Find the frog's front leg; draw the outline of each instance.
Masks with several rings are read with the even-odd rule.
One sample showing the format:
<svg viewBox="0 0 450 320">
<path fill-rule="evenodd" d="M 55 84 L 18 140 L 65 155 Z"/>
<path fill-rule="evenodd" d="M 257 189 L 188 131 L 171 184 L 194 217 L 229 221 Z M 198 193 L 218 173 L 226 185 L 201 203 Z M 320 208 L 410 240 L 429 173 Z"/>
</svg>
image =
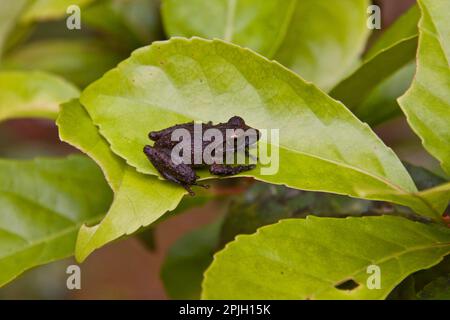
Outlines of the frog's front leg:
<svg viewBox="0 0 450 320">
<path fill-rule="evenodd" d="M 226 176 L 235 175 L 239 173 L 251 170 L 255 168 L 257 166 L 253 165 L 239 165 L 235 166 L 223 164 L 212 164 L 209 169 L 210 173 L 215 175 L 222 176 Z"/>
<path fill-rule="evenodd" d="M 169 149 L 160 149 L 152 147 L 148 145 L 144 147 L 144 152 L 147 156 L 150 161 L 162 176 L 166 179 L 181 185 L 188 191 L 191 196 L 195 195 L 191 188 L 192 184 L 193 185 L 201 186 L 206 188 L 210 186 L 201 185 L 196 182 L 197 178 L 195 172 L 191 166 L 183 163 L 177 164 L 174 163 L 171 158 L 171 153 Z"/>
</svg>

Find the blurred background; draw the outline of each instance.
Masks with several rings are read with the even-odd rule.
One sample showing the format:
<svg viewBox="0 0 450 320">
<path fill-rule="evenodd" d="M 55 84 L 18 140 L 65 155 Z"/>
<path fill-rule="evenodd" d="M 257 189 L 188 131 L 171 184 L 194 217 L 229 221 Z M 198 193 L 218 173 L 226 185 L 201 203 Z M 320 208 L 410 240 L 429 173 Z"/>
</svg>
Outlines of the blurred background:
<svg viewBox="0 0 450 320">
<path fill-rule="evenodd" d="M 160 273 L 161 267 L 169 249 L 176 241 L 189 232 L 216 220 L 223 212 L 225 204 L 223 200 L 216 200 L 189 210 L 180 215 L 169 215 L 153 229 L 144 231 L 142 234 L 110 244 L 95 252 L 81 265 L 82 279 L 82 289 L 70 291 L 66 288 L 66 266 L 75 263 L 73 259 L 67 259 L 36 268 L 23 274 L 19 279 L 0 289 L 0 299 L 168 299 L 167 294 L 161 280 Z M 78 151 L 59 141 L 56 127 L 52 121 L 26 119 L 8 121 L 0 124 L 0 157 L 9 158 L 29 158 L 37 156 L 60 156 Z M 385 142 L 395 150 L 402 160 L 406 160 L 414 164 L 423 166 L 433 171 L 439 170 L 437 164 L 423 149 L 418 138 L 411 132 L 404 119 L 400 117 L 377 127 L 376 131 Z M 120 37 L 105 37 L 104 47 L 116 49 L 114 56 L 105 57 L 103 66 L 95 66 L 107 70 L 126 57 L 135 48 L 141 45 L 139 32 L 136 32 L 136 39 L 123 39 L 119 41 Z M 129 14 L 144 14 L 148 22 L 145 37 L 156 40 L 165 38 L 159 19 L 159 9 L 157 5 L 147 5 L 145 1 L 137 0 L 144 5 L 143 9 Z M 416 1 L 413 0 L 380 0 L 374 2 L 382 7 L 383 28 L 385 28 Z M 61 37 L 61 33 L 67 33 L 64 21 L 44 23 L 39 28 L 56 37 Z M 242 182 L 223 183 L 214 190 L 221 193 L 239 193 Z M 72 80 L 82 87 L 94 79 L 90 79 L 88 74 L 77 75 L 75 60 Z M 101 32 L 91 30 L 83 25 L 84 35 L 83 41 L 90 37 L 95 38 L 103 36 Z M 88 17 L 91 26 L 97 23 L 100 18 L 93 12 Z M 33 30 L 30 37 L 39 39 L 40 30 Z M 13 67 L 21 61 L 8 61 Z M 23 57 L 27 57 L 26 47 L 22 52 Z M 64 38 L 72 36 L 64 34 Z"/>
</svg>

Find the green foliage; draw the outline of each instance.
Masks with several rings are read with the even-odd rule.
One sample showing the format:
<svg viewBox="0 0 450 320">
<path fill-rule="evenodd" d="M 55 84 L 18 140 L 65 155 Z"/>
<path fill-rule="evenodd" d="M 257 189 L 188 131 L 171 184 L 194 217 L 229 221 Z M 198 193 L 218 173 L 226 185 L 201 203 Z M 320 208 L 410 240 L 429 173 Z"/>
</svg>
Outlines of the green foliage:
<svg viewBox="0 0 450 320">
<path fill-rule="evenodd" d="M 142 152 L 149 131 L 193 120 L 221 122 L 240 114 L 250 126 L 262 129 L 280 129 L 280 143 L 263 138 L 259 146 L 279 147 L 279 171 L 273 175 L 262 175 L 263 164 L 241 176 L 260 180 L 240 197 L 225 197 L 225 204 L 231 202 L 226 217 L 182 237 L 169 252 L 161 274 L 170 297 L 199 299 L 203 280 L 203 298 L 298 298 L 381 299 L 426 299 L 448 298 L 448 258 L 441 261 L 450 251 L 450 232 L 441 224 L 449 221 L 442 215 L 450 200 L 450 182 L 418 167 L 403 164 L 366 123 L 374 126 L 403 112 L 428 151 L 440 161 L 445 172 L 450 175 L 450 80 L 449 5 L 447 0 L 420 0 L 363 53 L 369 31 L 366 25 L 368 0 L 190 0 L 163 0 L 161 14 L 167 36 L 195 37 L 191 39 L 176 37 L 138 49 L 115 68 L 107 72 L 134 49 L 161 38 L 159 0 L 19 0 L 0 3 L 0 121 L 20 117 L 56 118 L 61 138 L 93 158 L 103 173 L 85 157 L 22 161 L 0 160 L 0 286 L 29 268 L 74 254 L 79 261 L 109 242 L 137 233 L 154 247 L 153 231 L 159 222 L 190 207 L 202 204 L 215 197 L 214 191 L 183 199 L 187 191 L 161 178 Z M 66 8 L 73 3 L 82 7 L 82 29 L 72 33 L 65 28 Z M 371 263 L 381 266 L 382 289 L 368 291 L 366 267 Z M 353 289 L 342 288 L 351 280 L 358 286 Z M 201 179 L 213 179 L 205 170 L 200 172 Z M 85 89 L 81 94 L 73 84 Z"/>
<path fill-rule="evenodd" d="M 0 44 L 5 42 L 5 56 L 0 67 L 9 70 L 36 70 L 52 72 L 64 77 L 82 88 L 95 80 L 129 54 L 130 50 L 149 43 L 159 36 L 158 0 L 134 0 L 130 3 L 126 0 L 79 0 L 75 1 L 59 0 L 24 0 L 22 1 L 12 1 L 1 5 L 0 14 L 5 13 L 5 18 L 1 20 L 5 26 L 0 25 Z M 66 29 L 67 8 L 71 5 L 78 5 L 81 9 L 82 30 L 70 30 Z"/>
<path fill-rule="evenodd" d="M 61 139 L 75 146 L 86 153 L 97 162 L 102 169 L 114 193 L 114 200 L 107 214 L 100 224 L 91 227 L 83 226 L 79 233 L 75 255 L 78 260 L 82 261 L 94 250 L 117 238 L 134 232 L 142 226 L 146 226 L 155 221 L 167 211 L 174 210 L 186 192 L 170 183 L 150 176 L 139 173 L 111 151 L 107 142 L 98 132 L 85 110 L 76 100 L 63 105 L 57 123 L 59 127 Z"/>
<path fill-rule="evenodd" d="M 446 276 L 437 278 L 431 282 L 427 285 L 425 287 L 418 295 L 420 299 L 427 300 L 450 300 L 450 273 Z"/>
<path fill-rule="evenodd" d="M 140 46 L 148 44 L 159 36 L 160 31 L 159 25 L 158 4 L 158 0 L 135 0 L 131 1 L 123 0 L 99 0 L 87 8 L 83 12 L 83 21 L 90 27 L 101 32 L 115 40 L 122 47 L 133 49 Z"/>
<path fill-rule="evenodd" d="M 41 70 L 57 74 L 69 80 L 78 86 L 83 87 L 95 80 L 102 74 L 117 64 L 121 59 L 121 55 L 111 50 L 111 48 L 95 41 L 87 39 L 79 39 L 75 40 L 48 40 L 36 41 L 22 47 L 8 54 L 2 64 L 3 69 L 28 70 Z"/>
<path fill-rule="evenodd" d="M 399 43 L 408 39 L 414 37 L 418 35 L 418 24 L 421 14 L 420 10 L 417 4 L 413 4 L 411 8 L 402 15 L 390 26 L 385 30 L 384 29 L 382 33 L 370 47 L 364 55 L 365 60 L 371 59 L 382 51 L 394 46 Z"/>
<path fill-rule="evenodd" d="M 446 13 L 450 12 L 450 3 L 445 0 L 420 0 L 419 2 L 422 13 L 419 29 L 420 33 L 416 75 L 413 84 L 406 94 L 398 100 L 412 128 L 422 140 L 425 148 L 440 161 L 443 169 L 450 175 L 450 78 L 450 29 L 450 22 Z"/>
<path fill-rule="evenodd" d="M 106 184 L 98 167 L 89 159 L 79 156 L 72 156 L 65 159 L 39 159 L 23 161 L 13 160 L 0 160 L 0 286 L 10 281 L 27 269 L 72 255 L 74 251 L 76 236 L 81 225 L 85 223 L 91 224 L 101 219 L 107 209 L 112 197 L 111 191 Z"/>
<path fill-rule="evenodd" d="M 241 196 L 234 200 L 227 208 L 225 217 L 212 224 L 194 231 L 179 239 L 171 248 L 162 269 L 162 278 L 169 296 L 176 299 L 199 298 L 201 277 L 213 259 L 213 254 L 230 242 L 238 235 L 255 233 L 260 227 L 276 223 L 282 219 L 293 218 L 304 218 L 309 215 L 325 217 L 369 216 L 386 214 L 406 217 L 412 219 L 421 219 L 406 208 L 385 203 L 351 198 L 343 196 L 324 193 L 309 192 L 261 183 L 255 183 Z M 409 164 L 405 164 L 419 189 L 429 189 L 443 183 L 445 180 L 424 169 Z M 409 284 L 414 283 L 415 278 L 409 277 L 410 281 L 396 289 L 396 298 L 406 298 L 406 293 L 411 292 L 410 298 L 416 298 L 416 291 L 420 289 L 411 289 Z M 416 282 L 431 282 L 424 275 L 420 275 L 421 280 Z M 196 239 L 206 239 L 201 244 L 197 243 Z M 190 284 L 189 286 L 178 286 L 179 283 Z M 446 268 L 438 274 L 447 273 Z M 192 261 L 202 261 L 202 263 L 196 263 Z"/>
<path fill-rule="evenodd" d="M 396 101 L 399 96 L 405 92 L 412 80 L 414 69 L 413 61 L 415 57 L 417 46 L 417 25 L 419 18 L 419 11 L 416 5 L 409 10 L 378 39 L 366 55 L 362 64 L 347 78 L 341 82 L 331 91 L 330 95 L 345 104 L 357 117 L 371 125 L 376 125 L 401 113 Z"/>
<path fill-rule="evenodd" d="M 27 0 L 29 4 L 23 12 L 21 16 L 21 21 L 25 23 L 40 21 L 53 20 L 64 17 L 66 14 L 67 8 L 71 5 L 75 5 L 82 8 L 94 1 L 92 0 L 31 0 Z"/>
<path fill-rule="evenodd" d="M 25 6 L 28 0 L 18 0 L 16 1 L 2 1 L 0 4 L 0 57 L 3 52 L 9 36 L 12 31 L 17 19 Z"/>
<path fill-rule="evenodd" d="M 371 93 L 382 83 L 390 79 L 403 70 L 408 70 L 406 77 L 406 86 L 412 75 L 411 68 L 407 69 L 403 69 L 414 58 L 417 46 L 417 37 L 411 37 L 394 45 L 394 46 L 382 51 L 372 58 L 366 61 L 348 78 L 337 86 L 330 94 L 335 98 L 341 101 L 353 111 L 361 120 L 373 125 L 383 121 L 397 114 L 398 108 L 392 109 L 381 108 L 382 115 L 379 114 L 378 104 L 364 104 L 365 100 L 370 98 Z M 399 75 L 401 82 L 403 82 L 404 77 Z M 405 84 L 402 88 L 406 89 Z M 371 109 L 367 110 L 370 105 Z M 399 91 L 395 90 L 396 94 Z"/>
<path fill-rule="evenodd" d="M 284 220 L 280 223 L 259 229 L 257 234 L 241 236 L 216 255 L 212 264 L 205 274 L 202 297 L 206 299 L 383 299 L 404 278 L 412 272 L 437 264 L 446 254 L 450 253 L 450 229 L 434 225 L 426 225 L 401 218 L 388 216 L 338 219 L 334 218 L 319 218 L 310 216 L 306 219 Z M 371 290 L 366 286 L 369 275 L 366 271 L 369 265 L 378 265 L 382 271 L 380 289 Z M 358 286 L 352 290 L 339 289 L 339 285 L 352 279 Z"/>
<path fill-rule="evenodd" d="M 59 103 L 78 97 L 79 93 L 78 89 L 65 80 L 54 75 L 38 71 L 31 72 L 11 71 L 0 72 L 0 121 L 12 118 L 25 117 L 37 117 L 56 118 L 59 107 Z"/>
<path fill-rule="evenodd" d="M 395 300 L 406 299 L 415 300 L 438 299 L 445 299 L 449 292 L 448 289 L 449 288 L 445 281 L 448 277 L 450 273 L 450 256 L 446 256 L 440 263 L 428 269 L 419 271 L 414 273 L 407 278 L 389 294 L 388 299 Z"/>
<path fill-rule="evenodd" d="M 297 72 L 306 79 L 327 90 L 331 88 L 350 71 L 356 62 L 368 35 L 366 24 L 366 11 L 369 1 L 363 0 L 336 1 L 332 0 L 253 0 L 249 1 L 205 0 L 186 1 L 176 0 L 164 0 L 162 10 L 165 28 L 169 36 L 179 36 L 188 37 L 197 36 L 210 39 L 219 38 L 252 49 L 268 58 L 277 60 L 285 66 Z"/>
</svg>

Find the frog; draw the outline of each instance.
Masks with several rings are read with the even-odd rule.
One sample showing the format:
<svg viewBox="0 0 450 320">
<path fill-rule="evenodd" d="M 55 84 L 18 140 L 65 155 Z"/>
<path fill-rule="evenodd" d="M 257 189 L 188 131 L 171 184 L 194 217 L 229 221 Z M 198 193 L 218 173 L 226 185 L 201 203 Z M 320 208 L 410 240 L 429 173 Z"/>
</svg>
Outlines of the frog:
<svg viewBox="0 0 450 320">
<path fill-rule="evenodd" d="M 209 185 L 201 184 L 196 181 L 200 178 L 196 173 L 196 169 L 207 167 L 212 175 L 221 176 L 230 176 L 255 169 L 256 165 L 252 164 L 244 164 L 234 165 L 224 164 L 224 161 L 214 161 L 208 165 L 202 157 L 201 163 L 195 164 L 182 162 L 176 163 L 172 160 L 171 156 L 173 148 L 180 142 L 172 140 L 172 133 L 178 129 L 186 129 L 193 137 L 194 131 L 194 125 L 200 125 L 193 122 L 179 124 L 157 131 L 152 131 L 148 134 L 148 138 L 154 142 L 153 146 L 147 144 L 143 150 L 148 159 L 161 175 L 164 178 L 185 188 L 191 196 L 195 195 L 191 187 L 194 186 L 209 188 Z M 224 123 L 219 123 L 215 125 L 210 121 L 206 123 L 200 123 L 203 132 L 209 129 L 215 129 L 219 130 L 223 137 L 226 137 L 226 129 L 243 129 L 233 132 L 244 132 L 250 129 L 254 130 L 256 136 L 253 140 L 243 139 L 239 140 L 239 134 L 231 136 L 232 141 L 224 139 L 221 148 L 225 151 L 237 152 L 239 150 L 243 150 L 248 157 L 249 155 L 249 148 L 260 139 L 260 131 L 247 125 L 242 117 L 234 116 Z M 212 142 L 202 139 L 201 144 L 201 150 L 197 150 L 194 146 L 194 139 L 191 139 L 191 159 L 194 159 L 195 153 L 200 151 L 203 156 L 203 150 Z M 237 141 L 241 141 L 241 145 L 237 145 Z"/>
</svg>

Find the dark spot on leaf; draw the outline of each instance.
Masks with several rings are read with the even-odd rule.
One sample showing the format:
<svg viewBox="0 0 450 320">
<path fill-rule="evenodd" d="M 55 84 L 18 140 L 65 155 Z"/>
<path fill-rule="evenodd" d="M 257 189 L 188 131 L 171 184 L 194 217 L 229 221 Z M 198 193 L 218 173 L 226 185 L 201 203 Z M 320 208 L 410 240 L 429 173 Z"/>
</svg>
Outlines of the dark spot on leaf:
<svg viewBox="0 0 450 320">
<path fill-rule="evenodd" d="M 338 289 L 341 290 L 343 290 L 350 291 L 355 289 L 360 286 L 359 285 L 359 284 L 352 279 L 348 279 L 334 286 Z"/>
</svg>

